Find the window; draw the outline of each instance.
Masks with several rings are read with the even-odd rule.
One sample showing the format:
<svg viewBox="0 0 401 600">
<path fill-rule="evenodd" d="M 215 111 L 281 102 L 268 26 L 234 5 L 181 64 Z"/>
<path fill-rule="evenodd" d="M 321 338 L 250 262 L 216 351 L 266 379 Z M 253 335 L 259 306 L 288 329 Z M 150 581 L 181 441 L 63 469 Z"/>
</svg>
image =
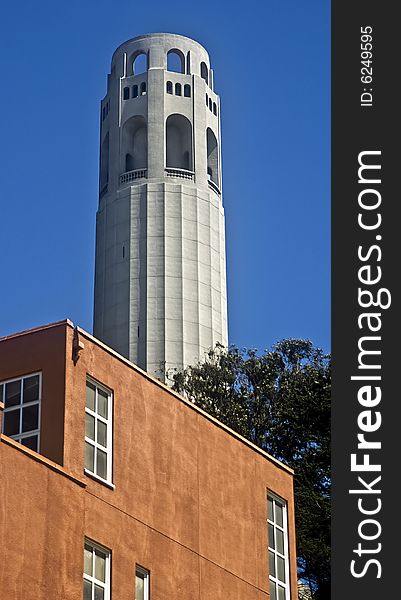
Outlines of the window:
<svg viewBox="0 0 401 600">
<path fill-rule="evenodd" d="M 191 89 L 190 85 L 186 84 L 185 86 L 184 84 L 184 96 L 186 97 L 190 97 L 191 95 Z"/>
<path fill-rule="evenodd" d="M 141 95 L 145 95 L 146 93 L 146 83 L 144 82 L 142 82 L 140 86 L 140 93 Z"/>
<path fill-rule="evenodd" d="M 125 100 L 129 99 L 130 95 L 130 91 L 129 87 L 124 87 L 123 92 L 123 99 Z"/>
<path fill-rule="evenodd" d="M 149 600 L 149 571 L 137 565 L 136 568 L 135 596 L 135 600 Z"/>
<path fill-rule="evenodd" d="M 217 115 L 217 106 L 215 102 L 213 102 L 213 114 L 216 115 Z"/>
<path fill-rule="evenodd" d="M 166 91 L 168 94 L 172 94 L 173 92 L 173 85 L 171 81 L 167 81 L 166 84 Z"/>
<path fill-rule="evenodd" d="M 86 385 L 85 434 L 85 470 L 107 482 L 111 483 L 112 475 L 112 395 L 110 391 L 92 380 L 88 379 Z"/>
<path fill-rule="evenodd" d="M 110 552 L 106 549 L 86 539 L 84 549 L 84 584 L 83 600 L 110 600 Z"/>
<path fill-rule="evenodd" d="M 180 83 L 176 83 L 175 86 L 175 95 L 177 95 L 181 96 L 182 92 L 182 88 Z"/>
<path fill-rule="evenodd" d="M 2 382 L 0 384 L 0 399 L 4 402 L 3 427 L 3 433 L 25 446 L 39 453 L 40 429 L 41 379 L 41 372 Z"/>
<path fill-rule="evenodd" d="M 290 596 L 289 579 L 288 546 L 287 517 L 286 503 L 282 500 L 269 494 L 268 499 L 268 545 L 269 563 L 270 597 L 271 600 L 289 600 Z"/>
</svg>

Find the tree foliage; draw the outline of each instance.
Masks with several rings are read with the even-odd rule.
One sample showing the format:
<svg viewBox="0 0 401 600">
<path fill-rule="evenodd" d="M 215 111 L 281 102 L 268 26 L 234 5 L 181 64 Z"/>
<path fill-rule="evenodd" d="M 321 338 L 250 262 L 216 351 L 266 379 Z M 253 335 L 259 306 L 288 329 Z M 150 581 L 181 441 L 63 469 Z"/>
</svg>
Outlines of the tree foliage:
<svg viewBox="0 0 401 600">
<path fill-rule="evenodd" d="M 241 351 L 233 346 L 228 350 L 219 344 L 207 353 L 205 360 L 182 371 L 170 373 L 174 389 L 183 394 L 194 403 L 295 470 L 294 484 L 299 577 L 309 583 L 315 600 L 324 600 L 330 596 L 330 358 L 308 340 L 288 339 L 280 342 L 260 356 L 255 349 Z"/>
</svg>

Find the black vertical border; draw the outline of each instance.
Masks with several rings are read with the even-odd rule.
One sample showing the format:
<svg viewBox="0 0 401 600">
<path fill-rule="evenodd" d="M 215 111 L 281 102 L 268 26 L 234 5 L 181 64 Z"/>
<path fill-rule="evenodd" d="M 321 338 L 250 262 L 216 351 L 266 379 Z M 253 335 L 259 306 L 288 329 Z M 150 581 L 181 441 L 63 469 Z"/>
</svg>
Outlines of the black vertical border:
<svg viewBox="0 0 401 600">
<path fill-rule="evenodd" d="M 332 346 L 333 352 L 332 465 L 333 487 L 332 538 L 332 599 L 374 600 L 399 597 L 398 574 L 401 568 L 397 550 L 400 528 L 399 509 L 401 498 L 398 466 L 401 442 L 400 412 L 401 394 L 398 382 L 401 365 L 398 340 L 401 336 L 398 288 L 401 276 L 399 240 L 401 236 L 400 226 L 401 200 L 401 153 L 398 140 L 401 134 L 399 113 L 401 109 L 400 86 L 400 64 L 401 24 L 396 16 L 397 4 L 388 2 L 332 0 Z M 381 523 L 382 533 L 378 539 L 370 542 L 359 539 L 358 524 L 366 517 L 358 511 L 356 495 L 350 495 L 348 490 L 358 487 L 357 474 L 350 471 L 350 454 L 357 451 L 357 415 L 363 408 L 357 402 L 357 392 L 361 383 L 351 382 L 350 377 L 358 373 L 358 339 L 361 335 L 357 320 L 361 310 L 358 306 L 358 270 L 361 264 L 357 256 L 358 246 L 374 244 L 376 233 L 363 232 L 358 226 L 358 197 L 361 187 L 358 183 L 358 153 L 367 150 L 381 150 L 381 185 L 376 187 L 383 195 L 380 210 L 382 217 L 381 263 L 372 260 L 370 264 L 382 267 L 381 286 L 391 290 L 392 304 L 388 310 L 381 310 L 382 324 L 380 348 L 382 401 L 376 410 L 381 412 L 382 426 L 370 439 L 381 439 L 382 449 L 371 452 L 371 457 L 382 465 L 380 486 L 382 509 L 375 517 Z M 373 80 L 371 85 L 363 85 L 361 81 L 360 30 L 368 25 L 373 29 Z M 352 558 L 357 559 L 359 572 L 370 558 L 380 560 L 382 575 L 377 579 L 378 568 L 370 564 L 364 577 L 356 578 L 349 571 Z M 373 107 L 361 107 L 360 99 L 363 87 L 373 88 Z M 366 554 L 360 559 L 353 551 L 359 543 L 371 550 L 381 542 L 381 551 L 376 554 Z M 367 480 L 373 480 L 373 474 L 367 474 Z"/>
</svg>

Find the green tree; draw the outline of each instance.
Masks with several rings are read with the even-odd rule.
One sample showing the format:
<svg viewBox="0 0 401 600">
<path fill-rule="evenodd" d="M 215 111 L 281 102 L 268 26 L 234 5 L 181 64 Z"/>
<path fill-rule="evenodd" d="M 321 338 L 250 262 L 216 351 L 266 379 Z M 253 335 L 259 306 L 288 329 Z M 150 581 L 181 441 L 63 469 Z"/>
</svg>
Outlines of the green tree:
<svg viewBox="0 0 401 600">
<path fill-rule="evenodd" d="M 191 401 L 295 470 L 294 489 L 297 533 L 298 575 L 310 585 L 314 600 L 327 600 L 330 596 L 330 358 L 308 340 L 288 339 L 280 342 L 260 356 L 255 349 L 241 351 L 235 347 L 225 348 L 219 344 L 207 354 L 205 360 L 184 370 L 168 374 L 173 383 L 173 389 L 183 394 Z"/>
</svg>

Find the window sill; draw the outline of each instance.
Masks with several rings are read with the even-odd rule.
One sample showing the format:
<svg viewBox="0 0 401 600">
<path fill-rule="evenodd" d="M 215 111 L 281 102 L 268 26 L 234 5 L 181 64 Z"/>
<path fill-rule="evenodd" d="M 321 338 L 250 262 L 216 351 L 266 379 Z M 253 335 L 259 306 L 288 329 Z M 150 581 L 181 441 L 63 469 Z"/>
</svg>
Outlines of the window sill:
<svg viewBox="0 0 401 600">
<path fill-rule="evenodd" d="M 112 483 L 108 482 L 108 481 L 103 479 L 95 474 L 86 469 L 84 469 L 84 471 L 85 475 L 96 481 L 113 490 L 114 491 L 116 486 Z"/>
</svg>

